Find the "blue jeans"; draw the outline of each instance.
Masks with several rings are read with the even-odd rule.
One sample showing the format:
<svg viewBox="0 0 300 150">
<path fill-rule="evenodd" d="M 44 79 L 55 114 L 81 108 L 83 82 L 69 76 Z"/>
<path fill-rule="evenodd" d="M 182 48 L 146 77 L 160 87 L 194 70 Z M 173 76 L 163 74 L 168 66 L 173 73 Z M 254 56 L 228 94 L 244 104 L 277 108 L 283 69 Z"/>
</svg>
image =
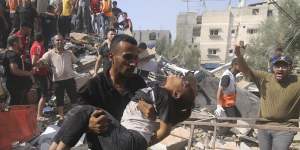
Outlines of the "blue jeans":
<svg viewBox="0 0 300 150">
<path fill-rule="evenodd" d="M 94 14 L 96 15 L 92 14 L 91 17 L 91 21 L 92 27 L 94 32 L 100 35 L 101 33 L 101 27 L 103 26 L 104 22 L 103 20 L 105 19 L 103 18 L 102 14 L 98 13 L 99 14 Z"/>
<path fill-rule="evenodd" d="M 259 146 L 260 150 L 288 150 L 289 148 L 289 147 L 293 141 L 293 139 L 296 134 L 296 132 L 284 131 L 265 130 L 264 130 L 258 130 L 258 136 Z"/>
</svg>

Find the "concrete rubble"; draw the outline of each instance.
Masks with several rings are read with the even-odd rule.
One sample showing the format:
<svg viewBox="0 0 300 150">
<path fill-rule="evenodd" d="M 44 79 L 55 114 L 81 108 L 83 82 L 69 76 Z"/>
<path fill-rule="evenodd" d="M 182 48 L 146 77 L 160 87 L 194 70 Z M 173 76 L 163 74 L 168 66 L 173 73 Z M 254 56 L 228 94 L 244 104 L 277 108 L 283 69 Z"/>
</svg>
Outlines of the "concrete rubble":
<svg viewBox="0 0 300 150">
<path fill-rule="evenodd" d="M 149 148 L 149 150 L 179 150 L 188 149 L 189 139 L 191 142 L 191 149 L 195 150 L 212 149 L 215 144 L 215 149 L 246 150 L 254 150 L 258 149 L 258 145 L 255 132 L 253 129 L 239 128 L 231 128 L 231 134 L 227 136 L 217 134 L 216 138 L 213 137 L 213 127 L 205 126 L 195 126 L 193 137 L 190 139 L 191 130 L 189 125 L 178 124 L 176 128 L 174 128 L 169 136 L 159 143 Z M 71 33 L 71 39 L 67 45 L 81 61 L 83 65 L 80 69 L 77 65 L 75 68 L 77 72 L 76 83 L 77 81 L 77 88 L 79 88 L 87 82 L 92 76 L 97 53 L 94 45 L 102 41 L 97 37 L 80 33 Z M 199 68 L 200 69 L 193 72 L 198 82 L 198 95 L 196 98 L 196 105 L 189 120 L 197 120 L 204 117 L 209 118 L 214 118 L 213 112 L 216 107 L 216 94 L 217 92 L 219 79 L 214 74 L 203 69 Z M 238 83 L 237 96 L 237 107 L 244 118 L 255 118 L 258 113 L 259 101 L 257 88 L 250 83 L 242 80 Z M 185 74 L 191 71 L 171 63 L 162 57 L 156 54 L 157 63 L 161 66 L 160 72 L 156 74 L 152 73 L 145 79 L 149 85 L 153 83 L 160 83 L 168 74 Z M 41 131 L 46 131 L 34 140 L 29 142 L 25 146 L 29 144 L 34 148 L 47 149 L 50 143 L 49 138 L 43 142 L 39 142 L 45 135 L 50 136 L 49 134 L 53 135 L 57 130 L 57 128 L 54 124 L 58 122 L 54 119 L 41 126 Z M 73 150 L 87 149 L 87 144 L 80 143 Z M 295 138 L 295 142 L 292 146 L 296 147 L 300 145 L 300 135 L 298 134 Z M 237 124 L 247 125 L 254 122 L 238 120 Z M 156 51 L 151 49 L 147 54 L 143 54 L 143 59 L 147 55 L 154 55 Z M 53 128 L 51 133 L 44 134 L 49 128 Z M 16 144 L 17 147 L 23 144 Z"/>
</svg>

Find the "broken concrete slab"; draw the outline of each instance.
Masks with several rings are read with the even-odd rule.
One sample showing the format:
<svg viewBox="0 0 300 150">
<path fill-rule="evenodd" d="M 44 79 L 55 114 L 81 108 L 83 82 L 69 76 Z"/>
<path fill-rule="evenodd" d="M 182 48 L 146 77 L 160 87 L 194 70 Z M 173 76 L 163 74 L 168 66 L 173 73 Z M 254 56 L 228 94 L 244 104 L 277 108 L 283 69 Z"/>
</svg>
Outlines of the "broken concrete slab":
<svg viewBox="0 0 300 150">
<path fill-rule="evenodd" d="M 149 148 L 149 150 L 182 150 L 187 145 L 189 136 L 190 136 L 190 130 L 182 127 L 178 127 L 171 131 L 171 134 L 159 143 L 154 145 Z"/>
<path fill-rule="evenodd" d="M 234 127 L 235 130 L 232 131 L 239 131 L 237 132 L 233 132 L 237 135 L 247 135 L 251 130 L 251 128 L 240 128 Z M 245 121 L 241 120 L 237 120 L 237 125 L 249 125 L 249 123 Z"/>
</svg>

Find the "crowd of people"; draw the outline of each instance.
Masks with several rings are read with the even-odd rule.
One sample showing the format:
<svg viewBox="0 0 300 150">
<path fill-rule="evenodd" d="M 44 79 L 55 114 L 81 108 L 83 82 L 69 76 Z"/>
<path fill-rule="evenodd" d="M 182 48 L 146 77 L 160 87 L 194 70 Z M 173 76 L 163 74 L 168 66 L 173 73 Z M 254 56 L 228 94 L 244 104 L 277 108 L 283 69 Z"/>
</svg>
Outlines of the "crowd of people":
<svg viewBox="0 0 300 150">
<path fill-rule="evenodd" d="M 72 52 L 64 49 L 65 40 L 69 40 L 69 35 L 71 31 L 89 33 L 111 41 L 113 36 L 109 36 L 123 30 L 128 30 L 130 35 L 132 31 L 132 25 L 131 20 L 127 17 L 127 13 L 122 11 L 117 5 L 117 1 L 105 0 L 7 0 L 0 0 L 0 48 L 4 50 L 5 60 L 3 64 L 6 72 L 5 76 L 7 89 L 10 95 L 10 100 L 9 105 L 19 105 L 33 103 L 33 97 L 27 94 L 35 84 L 38 90 L 38 95 L 39 99 L 37 120 L 42 120 L 46 119 L 42 115 L 42 111 L 46 100 L 50 98 L 51 94 L 50 88 L 53 87 L 57 102 L 59 115 L 63 118 L 63 108 L 64 90 L 66 90 L 72 102 L 76 102 L 76 89 L 72 64 L 79 62 Z M 108 44 L 105 50 L 100 50 L 98 56 L 100 61 L 101 55 L 107 58 L 109 46 Z M 123 19 L 119 18 L 123 15 Z"/>
<path fill-rule="evenodd" d="M 158 66 L 153 57 L 139 58 L 139 54 L 149 49 L 145 43 L 137 43 L 132 36 L 133 25 L 126 12 L 117 7 L 117 1 L 103 0 L 0 0 L 0 35 L 1 61 L 5 71 L 5 83 L 10 97 L 9 105 L 21 105 L 31 103 L 33 97 L 28 94 L 33 85 L 37 86 L 39 99 L 37 115 L 37 120 L 44 121 L 43 110 L 45 103 L 51 96 L 50 87 L 54 90 L 59 119 L 64 121 L 62 127 L 56 135 L 50 149 L 68 149 L 75 144 L 83 133 L 87 133 L 87 140 L 92 149 L 145 149 L 149 146 L 158 142 L 169 134 L 171 127 L 189 117 L 194 104 L 194 100 L 197 94 L 196 81 L 191 77 L 170 76 L 162 86 L 147 87 L 143 77 L 147 77 L 149 73 L 158 71 Z M 221 78 L 217 95 L 217 107 L 215 114 L 220 117 L 223 112 L 230 117 L 242 117 L 236 106 L 236 84 L 235 77 L 237 73 L 241 72 L 255 83 L 260 91 L 261 101 L 259 116 L 270 121 L 257 123 L 286 126 L 298 126 L 287 121 L 291 119 L 299 118 L 300 98 L 300 78 L 290 73 L 292 64 L 291 60 L 282 54 L 282 49 L 276 48 L 276 54 L 270 59 L 269 73 L 250 69 L 245 62 L 238 45 L 235 50 L 236 58 L 232 61 L 231 68 L 225 71 Z M 72 64 L 83 65 L 70 50 L 65 48 L 65 40 L 68 40 L 71 31 L 93 34 L 105 39 L 103 43 L 97 43 L 95 46 L 98 50 L 96 63 L 93 76 L 84 86 L 76 91 L 75 73 Z M 296 132 L 291 132 L 267 130 L 259 130 L 258 138 L 261 149 L 288 149 Z M 64 94 L 66 90 L 72 104 L 76 103 L 80 105 L 72 108 L 64 119 Z M 133 73 L 136 68 L 139 75 Z M 99 72 L 100 67 L 104 68 Z M 124 34 L 119 34 L 121 30 Z"/>
</svg>

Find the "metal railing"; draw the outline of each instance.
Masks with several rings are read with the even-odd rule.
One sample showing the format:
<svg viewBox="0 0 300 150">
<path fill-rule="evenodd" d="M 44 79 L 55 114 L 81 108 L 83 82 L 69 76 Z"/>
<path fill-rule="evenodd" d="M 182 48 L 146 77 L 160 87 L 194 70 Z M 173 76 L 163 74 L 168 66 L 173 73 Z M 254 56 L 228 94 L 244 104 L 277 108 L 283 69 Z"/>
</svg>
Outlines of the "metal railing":
<svg viewBox="0 0 300 150">
<path fill-rule="evenodd" d="M 188 149 L 186 150 L 191 150 L 192 142 L 192 141 L 194 134 L 195 126 L 212 126 L 214 127 L 213 134 L 212 149 L 215 149 L 216 138 L 217 134 L 217 127 L 234 127 L 243 128 L 262 129 L 266 129 L 280 131 L 289 131 L 300 132 L 300 128 L 296 127 L 281 126 L 275 125 L 253 124 L 240 124 L 225 122 L 217 122 L 220 121 L 238 121 L 236 120 L 251 121 L 255 122 L 258 121 L 262 122 L 266 122 L 271 121 L 263 118 L 248 118 L 228 117 L 222 117 L 218 118 L 214 117 L 198 117 L 199 120 L 191 121 L 184 121 L 182 124 L 191 126 L 190 131 L 190 135 L 188 143 Z M 300 119 L 291 119 L 286 122 L 295 123 L 296 123 L 300 122 Z"/>
</svg>

